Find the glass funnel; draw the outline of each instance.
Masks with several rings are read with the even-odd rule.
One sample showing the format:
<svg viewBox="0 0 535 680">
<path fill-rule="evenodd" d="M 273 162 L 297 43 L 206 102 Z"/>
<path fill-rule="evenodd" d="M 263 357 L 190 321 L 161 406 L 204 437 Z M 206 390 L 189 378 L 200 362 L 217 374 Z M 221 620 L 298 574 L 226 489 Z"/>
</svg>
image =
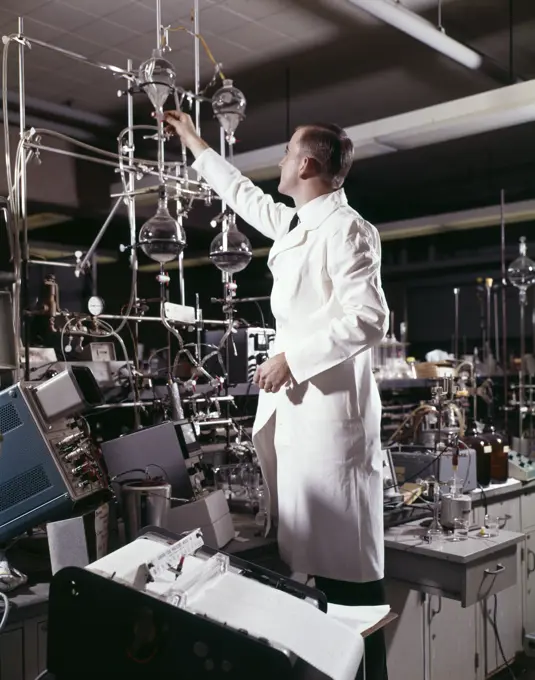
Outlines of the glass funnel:
<svg viewBox="0 0 535 680">
<path fill-rule="evenodd" d="M 235 216 L 232 215 L 225 218 L 222 231 L 213 239 L 210 248 L 210 259 L 218 269 L 229 274 L 234 274 L 246 268 L 252 257 L 252 249 L 249 239 L 238 230 L 235 221 Z"/>
<path fill-rule="evenodd" d="M 511 284 L 519 289 L 521 301 L 525 301 L 527 289 L 535 283 L 535 262 L 527 257 L 527 253 L 526 238 L 521 236 L 519 248 L 519 257 L 510 264 L 507 271 L 508 280 Z"/>
<path fill-rule="evenodd" d="M 145 223 L 140 230 L 138 242 L 143 252 L 151 259 L 162 264 L 175 260 L 183 250 L 186 244 L 185 232 L 181 224 L 171 216 L 168 209 L 165 189 L 161 188 L 156 214 Z"/>
<path fill-rule="evenodd" d="M 212 96 L 212 106 L 214 115 L 218 120 L 221 126 L 225 132 L 228 143 L 233 144 L 235 140 L 234 133 L 241 121 L 245 118 L 246 102 L 245 96 L 240 90 L 233 86 L 233 81 L 229 79 L 225 79 L 221 88 Z"/>
<path fill-rule="evenodd" d="M 176 75 L 174 67 L 170 62 L 163 58 L 160 50 L 154 49 L 151 58 L 144 62 L 139 69 L 139 84 L 149 98 L 153 106 L 157 112 L 162 113 L 165 102 L 175 87 Z"/>
</svg>

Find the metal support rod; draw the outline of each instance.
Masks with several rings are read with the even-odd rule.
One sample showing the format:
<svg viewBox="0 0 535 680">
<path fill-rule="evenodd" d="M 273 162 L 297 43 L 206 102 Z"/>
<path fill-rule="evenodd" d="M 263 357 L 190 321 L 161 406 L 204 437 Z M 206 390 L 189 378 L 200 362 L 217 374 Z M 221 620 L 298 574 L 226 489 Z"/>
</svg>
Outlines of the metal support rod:
<svg viewBox="0 0 535 680">
<path fill-rule="evenodd" d="M 60 53 L 68 57 L 88 64 L 89 65 L 105 70 L 109 71 L 116 75 L 132 76 L 131 73 L 113 65 L 107 64 L 92 60 L 82 55 L 50 44 L 24 35 L 21 31 L 20 34 L 32 45 L 37 45 Z"/>
<path fill-rule="evenodd" d="M 196 334 L 195 357 L 197 361 L 201 361 L 202 351 L 202 323 L 203 325 L 202 310 L 200 304 L 199 295 L 197 292 L 195 296 L 196 300 L 195 312 L 196 324 Z"/>
<path fill-rule="evenodd" d="M 200 91 L 200 36 L 199 0 L 194 0 L 194 32 L 195 36 L 194 41 L 194 92 L 197 98 Z M 195 125 L 198 136 L 201 134 L 200 121 L 200 102 L 196 97 L 195 102 Z"/>
<path fill-rule="evenodd" d="M 489 370 L 490 364 L 490 356 L 492 352 L 491 347 L 491 340 L 492 316 L 491 297 L 493 281 L 490 277 L 485 280 L 486 304 L 486 336 L 485 359 L 487 370 Z"/>
<path fill-rule="evenodd" d="M 520 355 L 519 380 L 519 439 L 522 440 L 523 436 L 523 423 L 525 399 L 524 370 L 525 342 L 525 321 L 526 293 L 525 291 L 520 290 L 519 298 L 520 310 Z"/>
<path fill-rule="evenodd" d="M 91 276 L 91 292 L 92 296 L 96 296 L 98 293 L 98 260 L 95 254 L 92 259 Z"/>
<path fill-rule="evenodd" d="M 496 364 L 500 365 L 500 349 L 499 326 L 499 315 L 498 311 L 499 307 L 498 298 L 498 293 L 496 288 L 493 293 L 494 320 L 494 329 L 495 351 L 495 356 Z"/>
<path fill-rule="evenodd" d="M 161 48 L 162 42 L 161 38 L 162 26 L 161 0 L 156 0 L 156 13 L 157 35 L 157 49 L 160 50 Z"/>
<path fill-rule="evenodd" d="M 162 321 L 161 317 L 134 315 L 125 316 L 121 315 L 103 314 L 98 316 L 99 319 L 108 320 L 122 320 L 126 319 L 129 321 L 152 322 L 157 322 L 161 323 Z M 202 319 L 202 325 L 223 326 L 227 326 L 227 320 L 218 320 Z M 184 328 L 191 324 L 183 324 Z"/>
<path fill-rule="evenodd" d="M 185 296 L 185 291 L 184 268 L 184 255 L 182 250 L 178 257 L 178 263 L 179 283 L 180 303 L 185 306 L 186 305 Z"/>
<path fill-rule="evenodd" d="M 24 379 L 28 381 L 30 377 L 30 359 L 29 355 L 30 333 L 30 321 L 26 313 L 29 308 L 29 257 L 27 211 L 27 151 L 23 144 L 20 150 L 21 155 L 20 162 L 20 213 L 22 232 L 22 261 L 21 300 L 22 328 L 25 354 Z M 24 139 L 26 123 L 25 78 L 25 44 L 23 40 L 18 44 L 19 67 L 19 106 L 20 140 Z M 24 21 L 22 17 L 18 19 L 18 27 L 19 35 L 23 36 L 24 26 Z"/>
<path fill-rule="evenodd" d="M 507 408 L 508 400 L 508 358 L 507 335 L 507 312 L 506 291 L 507 279 L 506 275 L 505 248 L 505 191 L 502 189 L 500 193 L 500 213 L 501 217 L 500 221 L 501 255 L 501 275 L 502 279 L 501 296 L 502 335 L 502 354 L 503 387 L 504 423 L 506 432 L 508 423 L 508 412 Z"/>
<path fill-rule="evenodd" d="M 454 296 L 454 312 L 455 316 L 454 327 L 454 357 L 459 360 L 459 298 L 460 288 L 453 288 Z"/>
<path fill-rule="evenodd" d="M 37 149 L 42 151 L 46 151 L 66 156 L 77 159 L 96 163 L 117 169 L 119 168 L 119 163 L 114 161 L 100 158 L 56 148 L 45 145 L 38 144 L 34 142 L 26 142 L 25 147 L 32 149 Z M 151 170 L 130 165 L 124 165 L 123 168 L 126 171 L 141 172 L 145 175 L 159 177 L 157 170 Z M 198 182 L 194 180 L 190 180 L 190 184 L 203 188 L 209 189 L 208 185 L 202 182 Z M 169 182 L 176 183 L 177 178 L 168 174 L 164 174 L 164 180 Z M 145 193 L 154 193 L 153 189 L 146 189 L 138 192 L 139 196 Z M 180 190 L 185 193 L 194 193 L 194 192 L 182 189 Z M 111 197 L 118 197 L 114 193 Z M 123 192 L 118 196 L 123 197 Z M 180 182 L 184 182 L 181 177 Z"/>
<path fill-rule="evenodd" d="M 82 261 L 76 266 L 75 273 L 78 277 L 83 272 L 92 259 L 95 252 L 109 225 L 122 202 L 122 198 L 118 198 L 112 208 L 109 214 L 94 240 L 90 248 L 87 252 Z"/>
</svg>

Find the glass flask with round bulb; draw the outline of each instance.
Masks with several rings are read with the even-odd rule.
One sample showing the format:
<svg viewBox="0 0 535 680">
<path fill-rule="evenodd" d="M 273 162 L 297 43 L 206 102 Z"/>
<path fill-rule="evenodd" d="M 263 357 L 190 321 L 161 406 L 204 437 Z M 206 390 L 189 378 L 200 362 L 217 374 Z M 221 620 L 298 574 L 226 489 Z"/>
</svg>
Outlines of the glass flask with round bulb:
<svg viewBox="0 0 535 680">
<path fill-rule="evenodd" d="M 139 234 L 138 243 L 145 254 L 151 259 L 162 264 L 169 262 L 177 258 L 186 245 L 186 238 L 183 226 L 170 215 L 167 205 L 167 199 L 164 191 L 160 191 L 160 195 L 156 214 L 147 221 L 142 227 Z"/>
<path fill-rule="evenodd" d="M 149 98 L 156 111 L 162 112 L 165 103 L 175 86 L 176 74 L 174 66 L 167 60 L 163 58 L 160 50 L 154 49 L 151 58 L 145 61 L 139 68 L 139 83 Z"/>
<path fill-rule="evenodd" d="M 535 262 L 527 256 L 526 238 L 521 236 L 519 248 L 520 253 L 519 257 L 510 264 L 507 271 L 508 281 L 514 286 L 518 288 L 521 294 L 525 296 L 527 289 L 531 286 L 535 284 Z"/>
<path fill-rule="evenodd" d="M 230 218 L 226 224 L 224 224 L 223 229 L 212 241 L 210 248 L 210 258 L 217 268 L 226 273 L 233 274 L 241 271 L 246 268 L 252 257 L 252 249 L 249 239 L 238 230 L 234 221 Z"/>
<path fill-rule="evenodd" d="M 214 115 L 218 120 L 225 133 L 230 144 L 234 142 L 234 133 L 240 123 L 245 117 L 246 103 L 246 99 L 243 93 L 233 85 L 233 81 L 229 79 L 225 79 L 221 88 L 212 96 L 212 106 Z"/>
</svg>

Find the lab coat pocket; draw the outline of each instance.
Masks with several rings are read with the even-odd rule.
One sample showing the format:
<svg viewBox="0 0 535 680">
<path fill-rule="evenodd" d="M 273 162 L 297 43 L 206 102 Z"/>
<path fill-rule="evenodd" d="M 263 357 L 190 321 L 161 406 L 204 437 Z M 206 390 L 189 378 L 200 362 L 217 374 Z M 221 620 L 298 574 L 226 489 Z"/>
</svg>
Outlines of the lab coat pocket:
<svg viewBox="0 0 535 680">
<path fill-rule="evenodd" d="M 309 382 L 303 403 L 306 403 L 308 397 L 308 407 L 317 411 L 318 417 L 328 420 L 352 420 L 360 418 L 361 413 L 357 383 L 355 379 L 354 365 L 352 360 L 340 364 L 326 371 L 315 376 Z"/>
<path fill-rule="evenodd" d="M 309 422 L 306 427 L 301 428 L 302 433 L 299 438 L 300 444 L 310 466 L 316 466 L 317 471 L 321 470 L 320 479 L 324 482 L 337 476 L 341 482 L 348 471 L 356 465 L 366 465 L 367 451 L 367 443 L 365 429 L 361 417 L 350 419 L 326 420 L 319 418 Z"/>
</svg>

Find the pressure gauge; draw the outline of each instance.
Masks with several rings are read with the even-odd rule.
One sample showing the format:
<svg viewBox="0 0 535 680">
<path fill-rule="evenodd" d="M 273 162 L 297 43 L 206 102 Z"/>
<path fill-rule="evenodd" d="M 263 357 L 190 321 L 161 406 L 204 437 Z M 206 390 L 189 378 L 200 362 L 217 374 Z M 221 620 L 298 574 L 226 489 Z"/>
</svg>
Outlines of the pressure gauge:
<svg viewBox="0 0 535 680">
<path fill-rule="evenodd" d="M 97 296 L 92 296 L 88 301 L 88 309 L 89 313 L 93 316 L 97 316 L 103 313 L 104 307 L 104 303 L 103 299 Z"/>
</svg>

